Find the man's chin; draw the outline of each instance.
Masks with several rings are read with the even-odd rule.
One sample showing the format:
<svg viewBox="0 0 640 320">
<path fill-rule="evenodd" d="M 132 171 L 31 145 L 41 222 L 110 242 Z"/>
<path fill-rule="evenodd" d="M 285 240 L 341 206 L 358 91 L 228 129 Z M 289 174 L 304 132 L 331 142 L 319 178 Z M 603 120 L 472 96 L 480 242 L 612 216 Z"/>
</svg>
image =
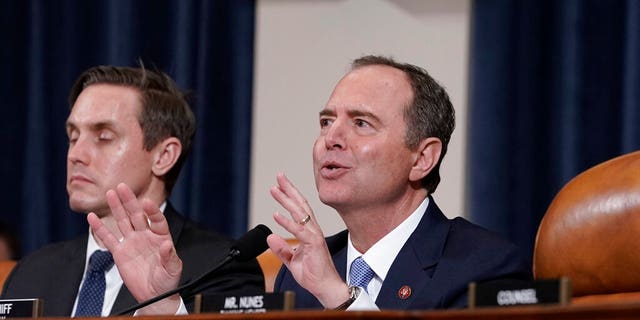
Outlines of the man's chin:
<svg viewBox="0 0 640 320">
<path fill-rule="evenodd" d="M 69 201 L 69 205 L 72 211 L 83 213 L 95 212 L 100 211 L 101 206 L 97 203 L 93 201 L 89 201 L 77 199 L 70 198 Z"/>
<path fill-rule="evenodd" d="M 76 205 L 71 205 L 70 203 L 70 209 L 75 212 L 79 213 L 86 214 L 90 212 L 92 211 L 84 209 L 84 207 Z"/>
<path fill-rule="evenodd" d="M 344 194 L 336 193 L 328 193 L 326 194 L 320 194 L 319 197 L 320 201 L 324 204 L 335 209 L 337 209 L 341 207 L 346 204 L 348 199 L 346 198 Z"/>
</svg>

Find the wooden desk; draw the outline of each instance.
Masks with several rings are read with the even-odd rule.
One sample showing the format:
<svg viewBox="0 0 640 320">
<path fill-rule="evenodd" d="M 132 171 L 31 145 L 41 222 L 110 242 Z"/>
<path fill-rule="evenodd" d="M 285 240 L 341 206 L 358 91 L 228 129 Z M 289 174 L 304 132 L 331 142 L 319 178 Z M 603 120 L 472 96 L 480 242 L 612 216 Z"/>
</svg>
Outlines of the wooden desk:
<svg viewBox="0 0 640 320">
<path fill-rule="evenodd" d="M 488 319 L 513 319 L 517 320 L 532 319 L 586 319 L 591 320 L 612 319 L 621 320 L 640 319 L 640 302 L 636 303 L 591 305 L 584 305 L 563 307 L 555 306 L 537 306 L 502 308 L 492 308 L 469 310 L 408 311 L 356 312 L 330 311 L 308 311 L 274 312 L 259 314 L 200 314 L 185 316 L 170 316 L 136 317 L 135 320 L 150 320 L 165 319 L 188 320 L 273 320 L 296 319 L 333 319 L 338 320 L 359 319 L 372 319 L 376 320 L 389 319 L 445 320 Z M 108 319 L 131 320 L 131 317 L 114 317 Z M 43 319 L 65 319 L 63 318 L 39 318 Z M 96 319 L 94 318 L 75 318 L 79 319 Z"/>
</svg>

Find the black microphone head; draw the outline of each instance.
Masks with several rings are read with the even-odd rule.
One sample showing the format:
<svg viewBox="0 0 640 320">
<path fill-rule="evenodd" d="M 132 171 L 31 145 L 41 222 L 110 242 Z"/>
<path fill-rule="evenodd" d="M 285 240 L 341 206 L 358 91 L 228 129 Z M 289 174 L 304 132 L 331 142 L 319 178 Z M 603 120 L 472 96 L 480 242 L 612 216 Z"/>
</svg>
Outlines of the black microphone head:
<svg viewBox="0 0 640 320">
<path fill-rule="evenodd" d="M 272 232 L 268 227 L 262 224 L 260 224 L 249 231 L 234 243 L 231 247 L 230 253 L 233 255 L 236 260 L 242 262 L 250 260 L 256 257 L 265 251 L 268 247 L 266 239 Z"/>
</svg>

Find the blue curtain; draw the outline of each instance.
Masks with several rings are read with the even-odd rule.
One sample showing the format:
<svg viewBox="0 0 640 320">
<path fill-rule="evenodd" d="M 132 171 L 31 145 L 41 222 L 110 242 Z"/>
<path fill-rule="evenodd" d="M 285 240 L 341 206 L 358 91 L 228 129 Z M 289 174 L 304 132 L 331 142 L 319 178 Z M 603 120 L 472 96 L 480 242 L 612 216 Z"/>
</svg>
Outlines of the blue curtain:
<svg viewBox="0 0 640 320">
<path fill-rule="evenodd" d="M 531 254 L 539 222 L 556 193 L 575 175 L 605 160 L 640 149 L 640 1 L 552 0 L 493 1 L 475 0 L 472 7 L 472 38 L 470 59 L 469 170 L 469 207 L 471 220 L 506 235 Z"/>
<path fill-rule="evenodd" d="M 67 96 L 74 79 L 88 67 L 102 64 L 135 66 L 139 58 L 149 67 L 163 70 L 173 77 L 182 88 L 193 92 L 198 127 L 191 156 L 172 195 L 173 204 L 185 214 L 208 228 L 236 237 L 247 229 L 248 197 L 254 26 L 254 0 L 206 1 L 174 1 L 146 0 L 142 1 L 14 0 L 0 2 L 0 34 L 3 43 L 0 52 L 0 135 L 4 138 L 3 153 L 0 159 L 0 193 L 3 209 L 0 214 L 1 221 L 18 230 L 24 251 L 29 252 L 47 243 L 69 238 L 88 230 L 85 215 L 71 212 L 68 206 L 65 186 L 67 144 L 64 125 L 68 113 Z"/>
</svg>

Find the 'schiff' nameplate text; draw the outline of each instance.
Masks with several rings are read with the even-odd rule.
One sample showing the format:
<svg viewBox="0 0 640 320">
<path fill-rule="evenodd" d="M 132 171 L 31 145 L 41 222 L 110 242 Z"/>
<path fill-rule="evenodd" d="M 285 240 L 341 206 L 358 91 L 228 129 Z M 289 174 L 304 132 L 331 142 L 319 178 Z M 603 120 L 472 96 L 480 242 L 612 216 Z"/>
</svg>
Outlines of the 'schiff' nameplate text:
<svg viewBox="0 0 640 320">
<path fill-rule="evenodd" d="M 4 300 L 0 300 L 0 319 L 25 318 L 36 318 L 41 315 L 42 307 L 42 301 L 39 299 L 6 299 Z"/>
</svg>

